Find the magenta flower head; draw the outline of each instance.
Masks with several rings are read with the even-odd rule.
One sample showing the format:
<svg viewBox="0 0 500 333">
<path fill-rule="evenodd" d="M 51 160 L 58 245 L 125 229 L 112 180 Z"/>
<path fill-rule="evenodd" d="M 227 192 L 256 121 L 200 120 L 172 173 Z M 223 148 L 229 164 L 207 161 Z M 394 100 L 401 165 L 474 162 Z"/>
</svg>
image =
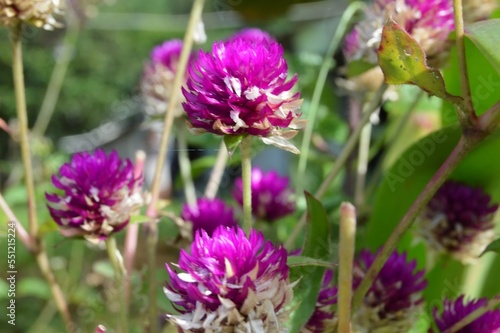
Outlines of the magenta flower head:
<svg viewBox="0 0 500 333">
<path fill-rule="evenodd" d="M 289 281 L 289 269 L 287 265 L 287 253 L 283 247 L 276 248 L 270 241 L 266 241 L 262 233 L 251 229 L 248 238 L 240 227 L 230 228 L 221 226 L 216 229 L 211 238 L 203 229 L 197 233 L 191 247 L 191 253 L 181 250 L 178 267 L 184 272 L 176 272 L 166 265 L 170 279 L 163 291 L 181 314 L 168 316 L 181 332 L 249 332 L 254 333 L 277 332 L 286 332 L 284 326 L 290 317 L 287 308 L 293 296 L 292 285 Z"/>
<path fill-rule="evenodd" d="M 52 175 L 53 186 L 64 192 L 60 194 L 46 193 L 47 205 L 52 217 L 59 226 L 62 234 L 67 237 L 76 236 L 82 236 L 88 240 L 94 242 L 106 239 L 110 235 L 123 229 L 128 223 L 132 214 L 142 203 L 141 187 L 143 177 L 135 178 L 132 163 L 128 160 L 124 161 L 119 158 L 118 154 L 114 151 L 108 155 L 103 150 L 99 149 L 92 153 L 84 152 L 75 154 L 70 163 L 65 163 L 59 170 L 60 176 Z"/>
<path fill-rule="evenodd" d="M 315 310 L 303 329 L 301 329 L 300 333 L 319 333 L 328 332 L 331 327 L 335 324 L 334 315 L 332 311 L 332 305 L 337 304 L 337 298 L 338 288 L 331 285 L 333 277 L 333 270 L 326 270 L 325 274 L 318 298 Z"/>
<path fill-rule="evenodd" d="M 194 133 L 209 132 L 219 135 L 249 135 L 261 137 L 264 143 L 274 145 L 298 154 L 298 149 L 288 141 L 297 134 L 297 130 L 306 124 L 297 112 L 302 102 L 299 98 L 299 93 L 293 93 L 292 89 L 297 81 L 296 75 L 287 81 L 287 63 L 283 56 L 283 48 L 276 42 L 270 43 L 240 37 L 230 41 L 214 43 L 212 52 L 200 51 L 197 60 L 190 66 L 187 87 L 183 91 L 186 101 L 183 105 L 189 120 L 189 126 Z"/>
<path fill-rule="evenodd" d="M 444 310 L 439 315 L 437 307 L 433 311 L 433 315 L 437 329 L 437 331 L 433 329 L 429 329 L 429 333 L 437 333 L 444 332 L 465 317 L 477 309 L 486 305 L 487 303 L 487 299 L 480 299 L 473 301 L 466 302 L 463 295 L 454 301 L 448 300 L 444 300 Z M 500 333 L 500 310 L 497 309 L 487 312 L 472 322 L 456 332 L 459 333 Z"/>
<path fill-rule="evenodd" d="M 173 93 L 173 83 L 183 45 L 181 40 L 174 39 L 167 41 L 160 45 L 154 47 L 151 53 L 151 60 L 145 67 L 141 84 L 141 91 L 144 101 L 144 110 L 147 115 L 154 118 L 162 117 L 167 112 L 169 100 Z M 175 115 L 178 117 L 183 115 L 181 101 L 174 109 Z"/>
<path fill-rule="evenodd" d="M 197 206 L 193 207 L 186 204 L 183 206 L 181 214 L 182 219 L 191 223 L 193 236 L 201 229 L 205 231 L 210 237 L 218 226 L 235 227 L 239 224 L 238 223 L 234 215 L 233 209 L 221 200 L 216 198 L 214 199 L 201 198 L 197 200 Z"/>
<path fill-rule="evenodd" d="M 356 25 L 351 33 L 346 37 L 344 51 L 347 61 L 362 60 L 375 64 L 378 62 L 377 51 L 380 43 L 383 26 L 389 17 L 394 20 L 410 34 L 421 46 L 426 53 L 428 58 L 436 58 L 449 48 L 451 44 L 447 39 L 450 32 L 454 30 L 453 0 L 375 0 L 373 4 L 365 10 L 365 19 Z"/>
<path fill-rule="evenodd" d="M 364 299 L 364 303 L 353 317 L 353 323 L 359 327 L 370 328 L 368 331 L 385 328 L 392 328 L 391 332 L 406 332 L 412 326 L 412 320 L 418 316 L 423 300 L 421 293 L 425 288 L 427 283 L 424 277 L 424 271 L 415 271 L 417 264 L 416 260 L 408 261 L 405 253 L 399 254 L 394 251 L 384 265 Z M 367 250 L 363 250 L 354 264 L 353 279 L 353 288 L 357 288 L 373 263 L 376 255 Z"/>
<path fill-rule="evenodd" d="M 253 168 L 251 174 L 252 204 L 252 213 L 257 219 L 272 222 L 292 213 L 295 211 L 295 202 L 293 196 L 293 192 L 289 186 L 289 177 L 281 177 L 276 171 L 272 171 L 265 173 L 260 168 Z M 233 196 L 238 203 L 243 206 L 243 183 L 241 178 L 237 178 L 233 192 Z"/>
<path fill-rule="evenodd" d="M 493 217 L 498 208 L 498 204 L 493 204 L 489 195 L 479 188 L 474 188 L 467 185 L 451 181 L 447 181 L 437 192 L 430 201 L 419 219 L 420 233 L 434 251 L 447 253 L 464 263 L 470 263 L 476 261 L 487 245 L 493 241 L 495 235 Z"/>
<path fill-rule="evenodd" d="M 228 39 L 227 41 L 233 41 L 239 38 L 245 39 L 259 43 L 271 45 L 271 44 L 276 42 L 276 39 L 266 32 L 260 29 L 256 28 L 246 28 L 239 31 L 229 38 Z"/>
</svg>

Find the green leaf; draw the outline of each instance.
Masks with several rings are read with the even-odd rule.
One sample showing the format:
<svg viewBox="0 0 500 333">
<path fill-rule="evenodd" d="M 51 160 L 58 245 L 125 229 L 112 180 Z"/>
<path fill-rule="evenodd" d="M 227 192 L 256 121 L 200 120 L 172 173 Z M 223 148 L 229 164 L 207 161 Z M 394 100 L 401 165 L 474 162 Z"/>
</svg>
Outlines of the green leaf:
<svg viewBox="0 0 500 333">
<path fill-rule="evenodd" d="M 291 277 L 292 281 L 300 280 L 298 284 L 294 289 L 294 296 L 292 308 L 294 308 L 290 322 L 290 333 L 298 333 L 303 326 L 309 319 L 314 311 L 325 271 L 325 267 L 308 265 L 291 267 Z M 309 193 L 305 192 L 308 210 L 309 223 L 304 247 L 301 254 L 306 257 L 325 261 L 329 259 L 330 250 L 329 237 L 329 224 L 326 212 L 321 203 Z"/>
<path fill-rule="evenodd" d="M 347 66 L 347 77 L 352 78 L 362 74 L 375 67 L 376 66 L 372 63 L 367 62 L 363 60 L 357 60 L 355 61 L 351 61 Z"/>
<path fill-rule="evenodd" d="M 404 84 L 412 84 L 416 85 L 425 91 L 444 99 L 451 99 L 456 102 L 460 102 L 461 98 L 447 94 L 444 81 L 439 71 L 428 67 L 425 54 L 418 43 L 401 27 L 395 22 L 391 20 L 384 25 L 381 42 L 378 52 L 380 66 L 384 74 L 386 83 L 395 85 Z"/>
<path fill-rule="evenodd" d="M 17 285 L 17 290 L 18 294 L 22 297 L 31 296 L 38 297 L 42 299 L 50 299 L 51 295 L 50 288 L 46 281 L 40 278 L 27 277 L 22 279 L 21 279 Z"/>
<path fill-rule="evenodd" d="M 496 239 L 486 247 L 486 248 L 481 255 L 481 256 L 485 254 L 487 252 L 494 252 L 499 253 L 500 251 L 500 239 Z"/>
<path fill-rule="evenodd" d="M 492 64 L 498 73 L 500 73 L 500 19 L 493 19 L 478 22 L 468 25 L 467 28 L 466 34 L 475 44 L 479 48 L 483 54 Z"/>
<path fill-rule="evenodd" d="M 337 267 L 337 265 L 332 263 L 333 262 L 314 258 L 302 256 L 289 256 L 287 260 L 288 267 L 314 266 L 318 266 L 328 268 L 332 268 L 332 269 Z"/>
<path fill-rule="evenodd" d="M 244 135 L 225 135 L 224 138 L 224 142 L 228 151 L 230 157 L 231 156 L 232 156 L 244 137 Z"/>
</svg>

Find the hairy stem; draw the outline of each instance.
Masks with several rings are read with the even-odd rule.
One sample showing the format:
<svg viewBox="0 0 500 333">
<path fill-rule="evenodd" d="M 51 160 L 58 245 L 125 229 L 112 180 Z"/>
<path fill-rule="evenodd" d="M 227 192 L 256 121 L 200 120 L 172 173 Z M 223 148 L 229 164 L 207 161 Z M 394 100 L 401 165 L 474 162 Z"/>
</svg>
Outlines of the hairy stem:
<svg viewBox="0 0 500 333">
<path fill-rule="evenodd" d="M 242 170 L 243 192 L 243 224 L 244 228 L 247 234 L 252 226 L 252 201 L 251 178 L 251 156 L 252 140 L 252 136 L 246 136 L 241 143 L 241 156 Z"/>
<path fill-rule="evenodd" d="M 196 196 L 196 192 L 192 177 L 191 170 L 191 163 L 189 157 L 188 151 L 188 147 L 186 135 L 187 129 L 184 125 L 184 121 L 179 121 L 178 136 L 177 135 L 178 150 L 178 154 L 180 170 L 183 181 L 183 186 L 186 199 L 189 206 L 194 207 L 197 205 Z"/>
<path fill-rule="evenodd" d="M 20 239 L 23 244 L 30 252 L 34 252 L 36 247 L 35 241 L 28 233 L 16 217 L 13 212 L 8 205 L 1 193 L 0 194 L 0 207 L 4 212 L 10 222 L 14 222 L 17 234 L 16 236 Z"/>
<path fill-rule="evenodd" d="M 126 276 L 126 271 L 124 266 L 123 259 L 117 247 L 115 238 L 111 236 L 106 239 L 106 247 L 109 259 L 113 267 L 114 272 L 115 284 L 114 283 L 115 291 L 114 295 L 116 296 L 115 302 L 116 300 L 119 304 L 118 330 L 119 333 L 123 333 L 128 332 L 127 315 L 127 305 L 125 301 L 125 290 L 124 279 Z"/>
<path fill-rule="evenodd" d="M 322 62 L 316 82 L 308 115 L 308 122 L 304 132 L 301 148 L 298 170 L 298 174 L 300 175 L 304 174 L 306 169 L 312 135 L 314 128 L 317 113 L 321 97 L 327 77 L 329 71 L 332 65 L 333 54 L 337 49 L 347 29 L 350 24 L 355 13 L 359 10 L 365 7 L 364 3 L 357 1 L 350 4 L 341 18 L 337 28 Z M 303 187 L 303 178 L 298 176 L 296 191 L 298 193 L 302 193 Z"/>
<path fill-rule="evenodd" d="M 340 172 L 351 154 L 354 150 L 359 139 L 363 128 L 369 121 L 371 116 L 379 107 L 383 94 L 387 88 L 387 85 L 383 84 L 376 93 L 374 97 L 365 106 L 363 110 L 363 117 L 350 136 L 341 153 L 335 162 L 333 168 L 324 180 L 317 192 L 315 193 L 315 197 L 319 200 L 324 195 L 331 184 Z M 290 248 L 294 243 L 296 239 L 303 231 L 306 221 L 306 215 L 304 214 L 296 225 L 285 243 L 285 247 Z"/>
<path fill-rule="evenodd" d="M 361 283 L 356 290 L 353 299 L 353 311 L 355 311 L 362 303 L 367 292 L 388 258 L 393 251 L 404 234 L 408 229 L 418 215 L 449 176 L 462 159 L 480 142 L 482 138 L 474 137 L 467 139 L 463 136 L 457 145 L 414 202 L 393 232 L 380 251 Z"/>
<path fill-rule="evenodd" d="M 339 249 L 339 284 L 338 307 L 338 333 L 350 333 L 352 286 L 352 280 L 353 264 L 355 248 L 356 218 L 356 212 L 354 207 L 349 203 L 342 203 L 341 210 Z"/>
<path fill-rule="evenodd" d="M 359 207 L 363 204 L 364 200 L 364 192 L 366 179 L 366 175 L 368 166 L 370 145 L 372 128 L 372 125 L 369 121 L 364 127 L 361 133 L 359 142 L 358 153 L 358 157 L 356 175 L 355 188 L 354 201 L 357 207 Z"/>
<path fill-rule="evenodd" d="M 215 165 L 213 166 L 211 174 L 204 193 L 205 197 L 212 199 L 216 197 L 224 171 L 228 158 L 228 153 L 227 149 L 223 140 L 222 140 L 216 159 Z"/>
</svg>

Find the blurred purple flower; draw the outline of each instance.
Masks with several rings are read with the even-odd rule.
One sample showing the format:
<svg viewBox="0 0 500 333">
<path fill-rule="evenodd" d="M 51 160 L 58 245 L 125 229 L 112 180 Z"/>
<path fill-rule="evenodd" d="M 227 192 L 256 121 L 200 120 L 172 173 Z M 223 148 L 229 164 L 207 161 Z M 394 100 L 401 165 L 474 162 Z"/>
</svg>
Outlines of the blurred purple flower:
<svg viewBox="0 0 500 333">
<path fill-rule="evenodd" d="M 60 177 L 52 176 L 53 186 L 65 192 L 62 194 L 46 193 L 47 205 L 51 215 L 60 228 L 61 233 L 65 236 L 83 236 L 87 239 L 95 242 L 106 239 L 109 235 L 122 229 L 128 224 L 131 215 L 142 203 L 141 189 L 143 177 L 135 178 L 133 166 L 130 160 L 122 161 L 114 150 L 109 156 L 102 150 L 98 149 L 93 153 L 84 152 L 75 154 L 70 163 L 63 164 L 59 171 Z"/>
<path fill-rule="evenodd" d="M 315 310 L 303 329 L 301 329 L 300 333 L 320 333 L 327 332 L 329 328 L 333 327 L 334 323 L 334 315 L 332 311 L 332 305 L 337 303 L 337 297 L 338 288 L 331 285 L 333 277 L 333 270 L 326 270 L 321 289 L 318 298 Z"/>
<path fill-rule="evenodd" d="M 183 105 L 189 119 L 189 124 L 193 133 L 209 132 L 219 135 L 235 135 L 246 134 L 261 137 L 264 142 L 297 153 L 299 152 L 288 140 L 298 134 L 296 130 L 304 126 L 305 122 L 297 118 L 301 115 L 296 113 L 302 102 L 299 98 L 299 93 L 293 93 L 292 89 L 297 81 L 297 75 L 287 82 L 287 64 L 283 56 L 283 48 L 277 43 L 269 44 L 241 37 L 227 42 L 215 42 L 211 52 L 200 51 L 197 60 L 190 66 L 187 87 L 183 91 L 186 101 Z"/>
<path fill-rule="evenodd" d="M 192 207 L 186 204 L 182 208 L 181 216 L 183 220 L 191 222 L 192 228 L 193 236 L 201 229 L 207 231 L 208 236 L 212 236 L 214 230 L 219 226 L 236 227 L 238 223 L 234 215 L 234 211 L 230 206 L 226 205 L 224 201 L 216 198 L 214 199 L 201 198 L 197 200 L 197 207 Z"/>
<path fill-rule="evenodd" d="M 424 270 L 414 272 L 418 263 L 414 260 L 408 262 L 406 253 L 398 254 L 395 250 L 387 260 L 365 297 L 364 302 L 362 306 L 353 317 L 353 322 L 360 327 L 369 328 L 373 330 L 385 327 L 390 328 L 395 332 L 405 332 L 411 327 L 412 321 L 412 316 L 418 315 L 419 308 L 423 301 L 421 293 L 425 288 L 427 283 L 424 277 Z M 372 265 L 376 255 L 367 250 L 363 250 L 354 264 L 353 279 L 353 288 L 356 289 L 364 278 L 368 270 Z"/>
<path fill-rule="evenodd" d="M 191 247 L 191 255 L 181 249 L 178 267 L 185 272 L 177 273 L 166 265 L 170 278 L 164 289 L 166 295 L 179 311 L 181 315 L 167 315 L 181 332 L 281 332 L 290 317 L 287 308 L 293 296 L 292 285 L 289 281 L 289 269 L 287 265 L 287 253 L 283 247 L 276 248 L 270 241 L 266 241 L 262 233 L 251 229 L 248 238 L 240 227 L 230 228 L 221 226 L 216 229 L 211 238 L 203 229 L 197 233 Z"/>
<path fill-rule="evenodd" d="M 253 168 L 251 174 L 252 204 L 252 214 L 258 219 L 272 222 L 294 212 L 295 210 L 295 202 L 293 198 L 293 192 L 289 187 L 289 177 L 280 177 L 276 171 L 272 171 L 265 173 L 259 168 Z M 234 199 L 242 206 L 243 204 L 243 183 L 241 178 L 238 178 L 235 183 L 233 194 Z"/>
<path fill-rule="evenodd" d="M 492 242 L 495 236 L 494 229 L 493 217 L 498 208 L 498 204 L 491 203 L 491 197 L 479 188 L 474 188 L 467 185 L 451 181 L 447 181 L 437 192 L 430 201 L 419 219 L 420 227 L 419 231 L 433 249 L 439 252 L 446 252 L 465 263 L 474 262 L 484 250 L 488 244 Z"/>
<path fill-rule="evenodd" d="M 464 301 L 464 297 L 463 295 L 454 301 L 448 300 L 444 300 L 444 309 L 439 315 L 437 307 L 433 310 L 433 314 L 438 331 L 437 332 L 443 332 L 450 328 L 459 321 L 477 309 L 487 304 L 487 299 L 484 298 L 467 302 Z M 457 333 L 500 333 L 500 310 L 489 311 L 484 314 L 463 328 L 457 331 Z M 436 331 L 431 328 L 428 332 L 433 333 Z"/>
<path fill-rule="evenodd" d="M 271 45 L 272 43 L 276 43 L 276 39 L 266 32 L 260 29 L 256 28 L 244 28 L 233 35 L 226 40 L 229 41 L 233 41 L 239 38 L 246 39 L 258 43 L 266 44 Z"/>
<path fill-rule="evenodd" d="M 453 0 L 375 0 L 375 2 L 365 10 L 365 19 L 356 25 L 350 34 L 348 34 L 345 41 L 344 52 L 348 61 L 352 61 L 362 59 L 374 64 L 378 63 L 377 51 L 380 43 L 383 26 L 389 17 L 395 21 L 411 35 L 422 47 L 429 58 L 442 56 L 451 44 L 448 40 L 448 34 L 454 30 Z"/>
</svg>

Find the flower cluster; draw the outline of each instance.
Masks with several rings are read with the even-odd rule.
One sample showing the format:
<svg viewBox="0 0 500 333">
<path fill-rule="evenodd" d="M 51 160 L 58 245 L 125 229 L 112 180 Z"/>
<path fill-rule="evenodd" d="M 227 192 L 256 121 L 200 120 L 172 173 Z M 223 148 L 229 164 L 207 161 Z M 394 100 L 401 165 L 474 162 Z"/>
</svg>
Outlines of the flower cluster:
<svg viewBox="0 0 500 333">
<path fill-rule="evenodd" d="M 479 188 L 474 188 L 467 185 L 451 181 L 447 181 L 437 192 L 427 205 L 419 220 L 420 227 L 419 232 L 433 249 L 439 252 L 449 253 L 457 259 L 465 263 L 474 262 L 483 251 L 487 245 L 493 241 L 494 233 L 493 215 L 498 210 L 498 204 L 491 203 L 491 197 Z"/>
<path fill-rule="evenodd" d="M 438 309 L 433 309 L 433 314 L 436 325 L 438 329 L 437 333 L 444 332 L 465 317 L 477 309 L 486 305 L 488 300 L 482 299 L 466 302 L 463 295 L 454 301 L 450 300 L 444 300 L 444 308 L 441 314 L 438 313 Z M 487 312 L 469 324 L 457 331 L 457 333 L 500 333 L 500 310 L 493 310 Z M 428 333 L 435 333 L 435 331 L 431 328 Z"/>
<path fill-rule="evenodd" d="M 298 93 L 291 92 L 297 80 L 297 75 L 287 81 L 287 64 L 283 56 L 283 48 L 278 43 L 244 37 L 237 37 L 232 40 L 214 43 L 211 53 L 200 51 L 197 60 L 190 66 L 187 87 L 182 90 L 186 100 L 183 105 L 188 117 L 191 130 L 196 133 L 209 132 L 220 135 L 251 135 L 261 137 L 264 142 L 297 153 L 298 151 L 288 140 L 297 134 L 296 129 L 304 127 L 304 121 L 299 120 L 297 111 L 302 103 Z"/>
<path fill-rule="evenodd" d="M 408 262 L 406 253 L 398 254 L 395 250 L 388 259 L 369 290 L 360 309 L 353 316 L 353 323 L 355 327 L 363 328 L 373 332 L 377 329 L 390 328 L 390 332 L 407 332 L 412 323 L 412 316 L 417 316 L 423 300 L 421 293 L 425 288 L 427 283 L 424 277 L 424 271 L 415 271 L 417 264 L 415 260 Z M 376 255 L 364 249 L 360 254 L 354 265 L 353 278 L 353 288 L 356 289 L 362 281 L 375 259 Z"/>
<path fill-rule="evenodd" d="M 122 161 L 115 151 L 107 155 L 103 150 L 96 150 L 93 154 L 86 152 L 78 153 L 73 156 L 71 162 L 63 164 L 59 170 L 60 178 L 55 175 L 52 178 L 53 185 L 58 189 L 62 190 L 63 194 L 46 193 L 47 205 L 51 215 L 60 228 L 61 233 L 65 236 L 84 236 L 87 240 L 95 242 L 106 239 L 110 234 L 120 231 L 127 225 L 134 210 L 142 204 L 142 196 L 140 191 L 142 183 L 142 177 L 134 178 L 134 169 L 130 160 Z"/>
<path fill-rule="evenodd" d="M 447 40 L 449 33 L 454 30 L 453 0 L 375 0 L 372 6 L 368 7 L 365 12 L 365 19 L 356 25 L 353 30 L 346 38 L 344 51 L 348 61 L 362 59 L 373 64 L 377 64 L 377 50 L 380 43 L 383 26 L 389 17 L 393 19 L 409 33 L 422 47 L 429 58 L 437 57 L 451 45 Z"/>
<path fill-rule="evenodd" d="M 212 236 L 214 230 L 219 226 L 234 227 L 238 225 L 238 223 L 234 215 L 233 209 L 225 204 L 221 199 L 213 199 L 202 198 L 198 199 L 195 207 L 185 204 L 182 209 L 181 216 L 183 220 L 191 223 L 193 236 L 201 229 L 205 231 L 210 236 Z"/>
<path fill-rule="evenodd" d="M 177 70 L 180 56 L 183 44 L 182 40 L 169 40 L 160 45 L 156 46 L 151 53 L 151 61 L 145 66 L 141 84 L 141 91 L 144 101 L 144 110 L 148 116 L 153 117 L 163 116 L 167 112 L 169 100 L 173 93 L 173 83 Z M 174 109 L 174 113 L 178 117 L 183 115 L 182 100 Z"/>
<path fill-rule="evenodd" d="M 295 208 L 295 202 L 293 196 L 293 192 L 289 187 L 289 177 L 280 177 L 277 172 L 273 171 L 265 173 L 260 168 L 253 168 L 251 174 L 252 204 L 252 213 L 257 219 L 272 222 L 281 218 L 294 212 Z M 241 178 L 237 178 L 233 192 L 233 196 L 238 203 L 243 206 L 243 183 Z"/>
<path fill-rule="evenodd" d="M 229 228 L 221 226 L 215 230 L 211 238 L 203 229 L 197 233 L 191 247 L 191 253 L 181 250 L 178 267 L 185 272 L 178 273 L 166 265 L 170 278 L 164 290 L 167 297 L 177 307 L 181 314 L 168 316 L 181 332 L 232 332 L 269 333 L 286 332 L 285 324 L 290 316 L 286 308 L 293 296 L 292 285 L 289 281 L 289 269 L 286 262 L 288 253 L 281 247 L 277 248 L 259 232 L 251 230 L 248 237 L 241 228 Z"/>
<path fill-rule="evenodd" d="M 63 2 L 60 0 L 0 0 L 0 24 L 7 26 L 14 26 L 21 22 L 28 23 L 40 28 L 47 30 L 52 30 L 61 27 L 62 25 L 56 21 L 53 15 L 61 12 Z"/>
</svg>

